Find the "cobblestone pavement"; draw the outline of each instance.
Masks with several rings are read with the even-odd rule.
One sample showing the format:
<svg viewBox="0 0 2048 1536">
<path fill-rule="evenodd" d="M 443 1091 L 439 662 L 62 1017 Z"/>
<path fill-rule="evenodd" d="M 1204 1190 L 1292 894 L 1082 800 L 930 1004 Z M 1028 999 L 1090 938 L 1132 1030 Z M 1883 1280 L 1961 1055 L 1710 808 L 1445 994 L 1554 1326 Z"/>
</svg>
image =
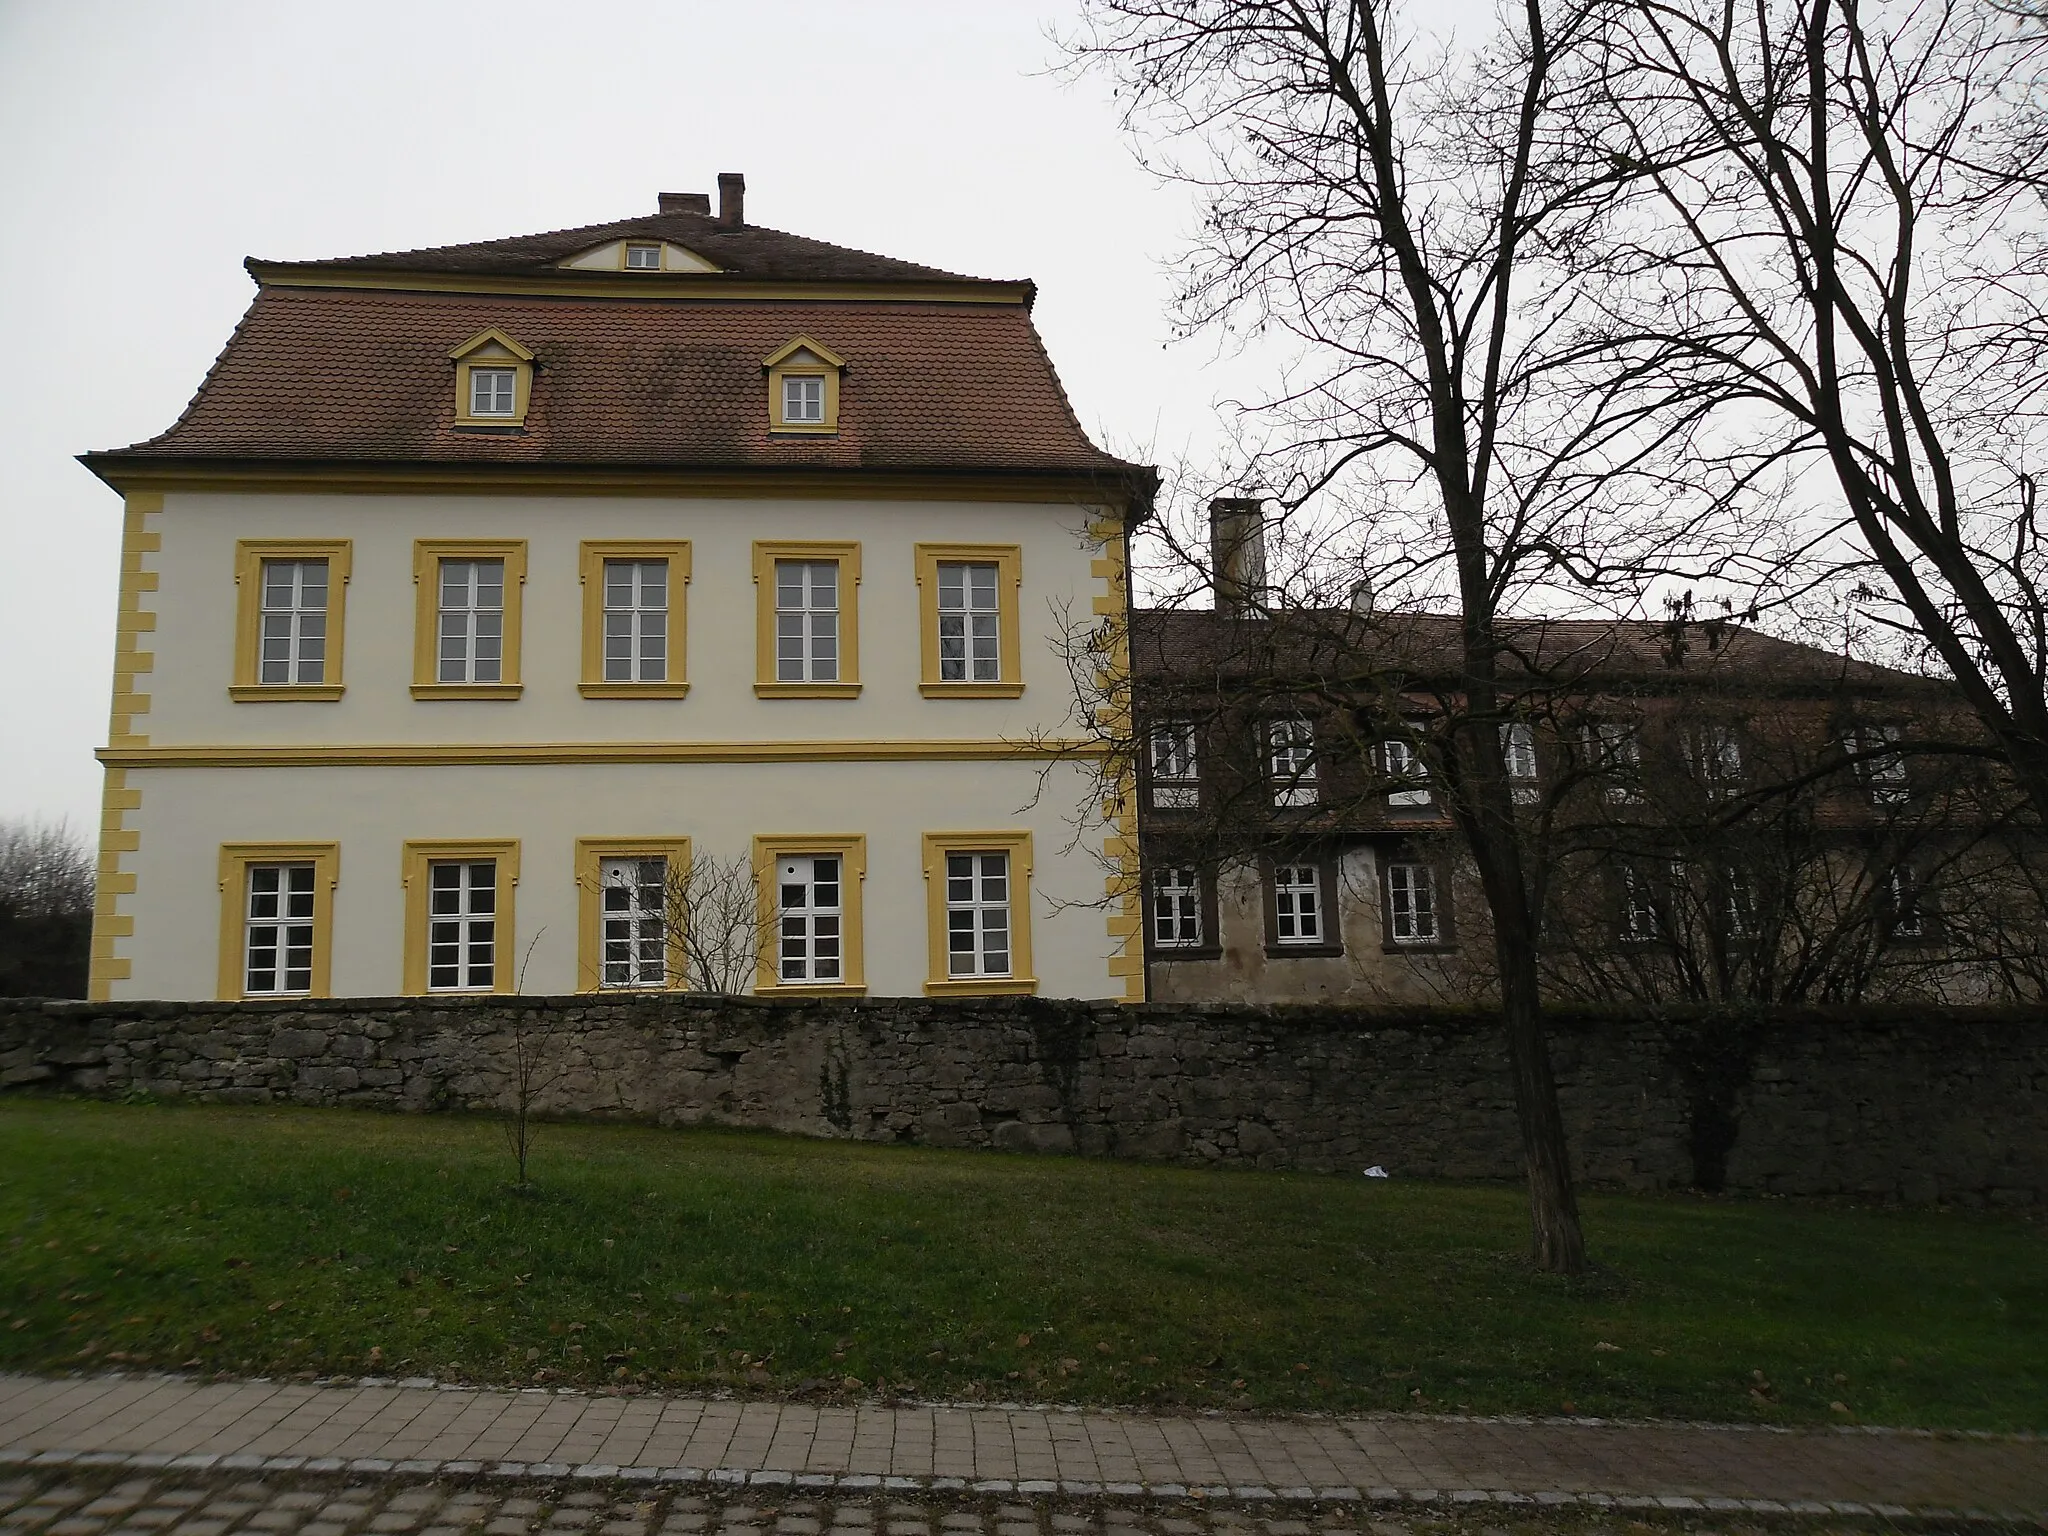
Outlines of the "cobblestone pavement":
<svg viewBox="0 0 2048 1536">
<path fill-rule="evenodd" d="M 462 1479 L 490 1485 L 537 1480 L 636 1486 L 678 1496 L 699 1489 L 739 1499 L 926 1497 L 1072 1499 L 1145 1506 L 1188 1500 L 1367 1511 L 1389 1507 L 1695 1511 L 1753 1515 L 1975 1516 L 2048 1523 L 2048 1439 L 1828 1430 L 1784 1432 L 1723 1426 L 1382 1416 L 1351 1419 L 1164 1416 L 1007 1406 L 847 1406 L 438 1387 L 431 1383 L 198 1382 L 169 1376 L 0 1377 L 0 1476 L 241 1474 Z M 599 1536 L 678 1536 L 686 1527 L 605 1526 Z M 179 1524 L 177 1536 L 221 1536 L 227 1526 Z M 46 1536 L 96 1536 L 101 1529 L 57 1523 Z M 780 1536 L 819 1536 L 825 1527 L 776 1524 Z M 747 1536 L 749 1519 L 720 1516 L 728 1536 Z M 298 1536 L 343 1536 L 342 1529 L 308 1524 Z M 485 1536 L 512 1536 L 523 1527 L 487 1526 Z M 401 1526 L 348 1526 L 378 1536 Z M 0 1536 L 25 1532 L 7 1515 Z M 1160 1525 L 1155 1536 L 1198 1536 Z"/>
</svg>

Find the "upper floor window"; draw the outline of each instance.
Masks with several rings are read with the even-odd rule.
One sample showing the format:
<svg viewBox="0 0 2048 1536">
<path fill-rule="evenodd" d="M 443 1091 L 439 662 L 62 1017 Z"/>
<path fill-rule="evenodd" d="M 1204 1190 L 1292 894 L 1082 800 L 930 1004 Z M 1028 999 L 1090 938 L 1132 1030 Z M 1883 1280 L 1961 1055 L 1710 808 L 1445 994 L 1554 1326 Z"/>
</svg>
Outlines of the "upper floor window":
<svg viewBox="0 0 2048 1536">
<path fill-rule="evenodd" d="M 1022 552 L 1018 546 L 918 544 L 916 565 L 921 604 L 922 693 L 928 697 L 1013 697 L 1022 693 L 1019 615 Z"/>
<path fill-rule="evenodd" d="M 1518 803 L 1531 804 L 1538 798 L 1538 768 L 1533 726 L 1527 722 L 1508 722 L 1499 727 L 1506 776 L 1512 797 Z"/>
<path fill-rule="evenodd" d="M 941 562 L 938 567 L 938 601 L 940 680 L 944 682 L 995 682 L 1001 680 L 1001 651 L 997 626 L 999 605 L 998 568 L 994 563 Z"/>
<path fill-rule="evenodd" d="M 756 694 L 763 697 L 852 697 L 859 693 L 857 592 L 861 577 L 861 545 L 850 542 L 761 541 L 753 544 L 753 572 L 756 585 L 757 623 Z"/>
<path fill-rule="evenodd" d="M 1196 724 L 1188 721 L 1171 721 L 1153 725 L 1149 737 L 1150 798 L 1153 807 L 1163 809 L 1189 809 L 1199 805 L 1199 793 Z"/>
<path fill-rule="evenodd" d="M 344 590 L 349 574 L 351 544 L 345 540 L 241 540 L 236 546 L 237 646 L 230 696 L 239 701 L 330 700 L 341 697 L 341 646 Z"/>
<path fill-rule="evenodd" d="M 265 684 L 318 683 L 325 681 L 329 564 L 322 560 L 264 560 L 262 564 L 258 682 Z"/>
<path fill-rule="evenodd" d="M 1894 724 L 1860 727 L 1850 735 L 1850 748 L 1857 755 L 1856 774 L 1874 804 L 1898 804 L 1910 799 L 1910 786 L 1905 758 L 1898 750 L 1904 734 L 1902 726 Z"/>
<path fill-rule="evenodd" d="M 676 698 L 687 694 L 684 663 L 685 618 L 683 589 L 691 577 L 691 545 L 686 541 L 583 541 L 580 550 L 583 597 L 583 664 L 579 691 L 587 698 Z"/>
<path fill-rule="evenodd" d="M 1387 795 L 1388 805 L 1396 807 L 1422 807 L 1431 804 L 1428 765 L 1409 739 L 1398 737 L 1384 739 L 1381 744 L 1382 767 L 1389 784 Z"/>
<path fill-rule="evenodd" d="M 1598 722 L 1585 726 L 1583 737 L 1587 768 L 1602 779 L 1601 796 L 1610 804 L 1632 803 L 1640 799 L 1641 744 L 1638 727 L 1628 722 Z"/>
<path fill-rule="evenodd" d="M 442 683 L 498 683 L 503 680 L 505 567 L 503 559 L 467 560 L 442 560 L 440 570 L 439 641 L 436 681 Z"/>
<path fill-rule="evenodd" d="M 835 561 L 778 560 L 774 564 L 776 641 L 775 680 L 781 683 L 834 683 L 839 681 L 839 563 Z"/>
<path fill-rule="evenodd" d="M 1318 803 L 1318 779 L 1313 722 L 1305 718 L 1295 717 L 1268 722 L 1269 770 L 1272 784 L 1274 805 L 1278 807 L 1307 807 Z"/>
<path fill-rule="evenodd" d="M 1700 783 L 1711 795 L 1731 795 L 1739 791 L 1743 772 L 1742 744 L 1732 727 L 1717 725 L 1697 727 L 1690 735 L 1689 742 L 1692 764 Z"/>
<path fill-rule="evenodd" d="M 520 599 L 525 573 L 524 541 L 422 540 L 415 543 L 415 578 L 419 595 L 416 622 L 414 697 L 427 698 L 512 699 L 520 695 L 519 671 Z"/>
<path fill-rule="evenodd" d="M 470 370 L 470 414 L 479 417 L 512 417 L 515 407 L 515 374 L 511 368 L 475 367 Z"/>
<path fill-rule="evenodd" d="M 658 244 L 646 244 L 628 243 L 625 248 L 624 265 L 629 270 L 659 270 L 662 266 L 662 247 Z"/>
<path fill-rule="evenodd" d="M 603 677 L 606 682 L 661 682 L 666 681 L 669 608 L 667 560 L 608 560 L 604 562 L 604 640 Z"/>
</svg>

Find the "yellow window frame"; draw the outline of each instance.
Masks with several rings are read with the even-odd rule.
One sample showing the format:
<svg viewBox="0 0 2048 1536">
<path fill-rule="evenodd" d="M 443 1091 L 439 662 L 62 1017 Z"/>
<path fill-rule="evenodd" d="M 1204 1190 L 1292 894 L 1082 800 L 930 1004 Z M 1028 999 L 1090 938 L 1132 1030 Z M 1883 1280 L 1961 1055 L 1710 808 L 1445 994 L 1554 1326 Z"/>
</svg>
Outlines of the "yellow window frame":
<svg viewBox="0 0 2048 1536">
<path fill-rule="evenodd" d="M 234 577 L 237 589 L 235 652 L 229 695 L 236 702 L 329 702 L 341 699 L 345 690 L 342 671 L 346 597 L 352 562 L 352 540 L 281 540 L 240 540 L 236 543 Z M 260 681 L 260 631 L 262 596 L 262 567 L 266 561 L 317 560 L 328 562 L 327 654 L 322 684 L 265 684 Z"/>
<path fill-rule="evenodd" d="M 1024 692 L 1020 627 L 1022 552 L 1019 545 L 918 543 L 915 547 L 915 571 L 920 607 L 921 694 L 928 698 L 1017 698 Z M 943 681 L 940 675 L 939 612 L 939 565 L 954 562 L 992 564 L 998 567 L 998 667 L 1001 679 L 995 682 Z"/>
<path fill-rule="evenodd" d="M 859 595 L 862 545 L 858 542 L 758 541 L 753 543 L 752 566 L 757 605 L 757 674 L 754 693 L 761 697 L 800 698 L 849 698 L 859 696 Z M 776 679 L 776 588 L 774 567 L 778 561 L 833 562 L 840 568 L 839 680 L 835 682 L 781 682 Z"/>
<path fill-rule="evenodd" d="M 579 692 L 586 698 L 684 698 L 689 690 L 686 667 L 687 587 L 692 575 L 692 544 L 688 541 L 583 541 L 580 545 L 579 565 L 582 588 L 582 662 Z M 608 682 L 604 676 L 604 565 L 608 560 L 663 561 L 668 565 L 669 614 L 668 677 L 662 682 Z"/>
<path fill-rule="evenodd" d="M 577 991 L 608 994 L 683 990 L 687 982 L 681 936 L 672 924 L 666 936 L 665 980 L 660 988 L 638 987 L 606 988 L 602 980 L 602 861 L 609 858 L 664 858 L 667 862 L 669 887 L 688 878 L 692 845 L 688 837 L 666 838 L 578 838 L 575 847 L 575 877 L 577 881 L 579 922 Z"/>
<path fill-rule="evenodd" d="M 406 996 L 504 995 L 517 990 L 517 968 L 523 958 L 515 947 L 516 927 L 514 901 L 519 874 L 520 846 L 518 839 L 486 839 L 478 840 L 408 840 L 403 844 L 402 867 L 405 930 L 402 947 L 402 987 Z M 429 865 L 442 862 L 470 862 L 484 859 L 495 860 L 495 944 L 494 983 L 490 992 L 428 992 Z"/>
<path fill-rule="evenodd" d="M 259 999 L 322 998 L 331 996 L 333 897 L 339 878 L 340 850 L 338 841 L 222 844 L 219 851 L 220 913 L 217 994 L 221 1000 Z M 314 935 L 310 987 L 306 993 L 246 993 L 243 944 L 248 870 L 251 865 L 311 862 L 315 867 Z"/>
<path fill-rule="evenodd" d="M 865 836 L 858 834 L 779 834 L 754 837 L 752 850 L 760 939 L 755 992 L 763 996 L 813 997 L 865 995 L 864 944 L 864 886 L 866 871 Z M 785 984 L 779 978 L 779 898 L 775 866 L 781 856 L 790 855 L 837 855 L 842 861 L 841 982 Z"/>
<path fill-rule="evenodd" d="M 923 988 L 926 995 L 1033 995 L 1039 987 L 1033 969 L 1031 884 L 1033 843 L 1029 830 L 926 832 L 923 837 L 923 860 L 928 913 L 928 975 Z M 1001 852 L 1009 854 L 1011 976 L 956 978 L 949 975 L 945 857 L 949 854 Z"/>
<path fill-rule="evenodd" d="M 521 696 L 520 666 L 523 596 L 527 562 L 526 540 L 464 540 L 416 540 L 414 546 L 414 575 L 416 594 L 414 677 L 411 692 L 416 699 L 471 700 L 514 700 Z M 505 568 L 501 678 L 496 683 L 442 683 L 437 681 L 440 573 L 443 560 L 503 559 Z"/>
<path fill-rule="evenodd" d="M 840 387 L 846 359 L 808 337 L 799 335 L 762 361 L 768 377 L 768 411 L 770 432 L 779 435 L 835 435 L 839 429 Z M 784 380 L 788 378 L 822 378 L 822 422 L 790 422 L 785 416 Z"/>
<path fill-rule="evenodd" d="M 498 328 L 482 330 L 447 354 L 455 363 L 456 398 L 453 424 L 458 427 L 523 428 L 529 407 L 535 354 Z M 514 374 L 513 411 L 508 415 L 472 415 L 471 373 L 478 368 L 510 368 Z"/>
</svg>

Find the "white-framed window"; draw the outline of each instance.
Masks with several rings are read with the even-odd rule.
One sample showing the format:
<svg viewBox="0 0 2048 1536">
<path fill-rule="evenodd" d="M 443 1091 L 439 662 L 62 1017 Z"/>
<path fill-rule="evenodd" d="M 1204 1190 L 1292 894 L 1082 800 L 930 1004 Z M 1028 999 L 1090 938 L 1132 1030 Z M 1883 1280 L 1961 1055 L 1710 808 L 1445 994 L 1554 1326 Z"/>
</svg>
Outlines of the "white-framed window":
<svg viewBox="0 0 2048 1536">
<path fill-rule="evenodd" d="M 1325 920 L 1319 867 L 1310 863 L 1276 865 L 1273 870 L 1274 936 L 1277 945 L 1318 945 L 1325 942 Z"/>
<path fill-rule="evenodd" d="M 1743 771 L 1741 743 L 1735 731 L 1727 726 L 1708 725 L 1697 728 L 1690 736 L 1693 762 L 1701 783 L 1710 794 L 1722 796 L 1735 794 L 1739 790 Z"/>
<path fill-rule="evenodd" d="M 667 680 L 669 609 L 669 563 L 664 560 L 607 560 L 603 562 L 604 601 L 603 618 L 603 677 L 606 682 L 663 682 Z"/>
<path fill-rule="evenodd" d="M 329 563 L 326 559 L 262 560 L 259 620 L 259 682 L 266 684 L 316 684 L 324 682 L 329 596 Z"/>
<path fill-rule="evenodd" d="M 1149 734 L 1150 797 L 1154 807 L 1164 809 L 1190 809 L 1199 805 L 1197 726 L 1191 721 L 1170 721 L 1154 724 Z"/>
<path fill-rule="evenodd" d="M 1852 734 L 1850 746 L 1861 758 L 1856 767 L 1858 777 L 1874 804 L 1900 804 L 1911 798 L 1906 760 L 1897 750 L 1903 738 L 1903 728 L 1895 724 L 1862 727 Z"/>
<path fill-rule="evenodd" d="M 999 566 L 992 562 L 941 562 L 937 564 L 938 584 L 937 607 L 940 681 L 945 682 L 999 682 L 1000 678 L 999 599 Z"/>
<path fill-rule="evenodd" d="M 1727 938 L 1734 940 L 1754 939 L 1758 933 L 1758 902 L 1755 882 L 1747 870 L 1730 865 L 1721 868 L 1722 886 L 1719 894 Z"/>
<path fill-rule="evenodd" d="M 496 892 L 496 860 L 430 861 L 427 954 L 429 991 L 487 991 L 495 988 L 497 971 Z"/>
<path fill-rule="evenodd" d="M 824 423 L 825 379 L 818 375 L 785 375 L 783 379 L 783 418 L 786 423 L 799 425 Z"/>
<path fill-rule="evenodd" d="M 655 244 L 629 244 L 625 248 L 625 267 L 632 270 L 659 270 L 662 265 L 662 247 Z"/>
<path fill-rule="evenodd" d="M 835 561 L 776 560 L 775 567 L 776 681 L 786 683 L 831 683 L 840 680 L 840 652 L 839 564 Z"/>
<path fill-rule="evenodd" d="M 1627 943 L 1646 943 L 1658 938 L 1660 912 L 1656 891 L 1649 873 L 1636 864 L 1622 864 L 1621 869 L 1620 938 Z"/>
<path fill-rule="evenodd" d="M 946 914 L 948 945 L 948 975 L 952 978 L 1003 977 L 1012 974 L 1011 941 L 1011 890 L 1009 856 L 1006 852 L 949 852 L 946 856 Z"/>
<path fill-rule="evenodd" d="M 1529 722 L 1507 722 L 1500 726 L 1500 737 L 1506 776 L 1513 800 L 1517 803 L 1532 804 L 1537 800 L 1539 789 L 1537 759 L 1533 727 Z"/>
<path fill-rule="evenodd" d="M 1641 743 L 1639 730 L 1634 724 L 1625 722 L 1598 722 L 1585 727 L 1584 740 L 1588 767 L 1602 777 L 1601 796 L 1610 804 L 1636 803 L 1640 798 Z"/>
<path fill-rule="evenodd" d="M 291 995 L 311 992 L 315 931 L 315 866 L 311 863 L 274 863 L 247 865 L 244 936 L 244 992 L 251 995 Z"/>
<path fill-rule="evenodd" d="M 1884 891 L 1885 916 L 1890 937 L 1899 940 L 1918 940 L 1929 937 L 1930 927 L 1923 890 L 1909 868 L 1902 864 L 1894 864 L 1887 873 Z"/>
<path fill-rule="evenodd" d="M 515 413 L 515 387 L 516 371 L 512 368 L 472 367 L 469 372 L 470 392 L 470 416 L 475 417 L 512 417 Z"/>
<path fill-rule="evenodd" d="M 437 679 L 440 683 L 496 683 L 502 680 L 504 628 L 505 562 L 501 559 L 445 559 L 440 562 Z"/>
<path fill-rule="evenodd" d="M 1391 862 L 1386 865 L 1387 930 L 1390 941 L 1397 944 L 1435 944 L 1441 937 L 1435 870 L 1431 864 L 1420 862 Z"/>
<path fill-rule="evenodd" d="M 610 857 L 599 860 L 601 907 L 601 985 L 606 988 L 659 988 L 668 981 L 666 906 L 668 864 L 664 857 Z"/>
<path fill-rule="evenodd" d="M 1152 936 L 1154 945 L 1161 948 L 1196 947 L 1203 943 L 1201 886 L 1199 871 L 1191 866 L 1165 866 L 1154 871 L 1151 904 Z"/>
<path fill-rule="evenodd" d="M 1313 722 L 1300 716 L 1268 721 L 1268 758 L 1274 805 L 1280 807 L 1314 806 L 1318 800 L 1317 768 Z"/>
<path fill-rule="evenodd" d="M 1409 740 L 1402 738 L 1386 738 L 1381 743 L 1381 759 L 1385 775 L 1390 785 L 1387 795 L 1388 805 L 1400 807 L 1428 806 L 1431 801 L 1428 766 Z"/>
<path fill-rule="evenodd" d="M 843 859 L 836 855 L 782 855 L 777 861 L 778 913 L 778 978 L 785 984 L 837 984 L 844 980 L 844 928 Z"/>
</svg>

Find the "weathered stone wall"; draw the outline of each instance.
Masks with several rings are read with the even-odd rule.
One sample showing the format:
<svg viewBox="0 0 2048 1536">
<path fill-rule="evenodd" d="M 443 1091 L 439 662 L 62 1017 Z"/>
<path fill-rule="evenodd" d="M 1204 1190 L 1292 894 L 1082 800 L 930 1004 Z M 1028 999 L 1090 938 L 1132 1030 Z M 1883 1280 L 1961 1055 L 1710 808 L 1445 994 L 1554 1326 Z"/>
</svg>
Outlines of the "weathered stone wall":
<svg viewBox="0 0 2048 1536">
<path fill-rule="evenodd" d="M 788 1002 L 660 996 L 230 1003 L 0 1002 L 0 1087 L 42 1087 L 113 1096 L 141 1093 L 214 1102 L 501 1110 L 513 1104 L 520 1056 L 539 1061 L 532 1102 L 545 1114 L 756 1127 L 827 1137 L 1337 1171 L 1382 1164 L 1401 1177 L 1512 1178 L 1518 1174 L 1514 1114 L 1499 1025 L 1485 1014 L 1423 1009 L 1084 1004 L 1029 999 Z M 2048 1201 L 2048 1010 L 1859 1010 L 1641 1016 L 1568 1012 L 1553 1018 L 1554 1056 L 1577 1169 L 1588 1182 L 1638 1189 L 1682 1187 L 2013 1204 Z"/>
</svg>

